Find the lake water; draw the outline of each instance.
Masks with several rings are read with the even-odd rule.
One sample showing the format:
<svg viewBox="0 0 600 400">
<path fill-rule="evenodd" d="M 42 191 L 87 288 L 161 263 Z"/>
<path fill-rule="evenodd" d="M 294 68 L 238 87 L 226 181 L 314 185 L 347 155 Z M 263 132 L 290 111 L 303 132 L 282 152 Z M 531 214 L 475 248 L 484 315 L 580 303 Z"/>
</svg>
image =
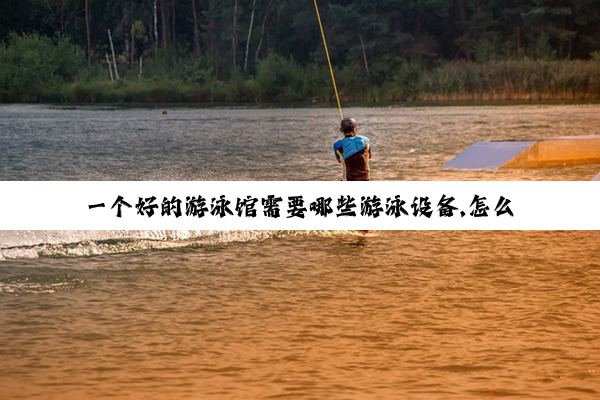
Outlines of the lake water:
<svg viewBox="0 0 600 400">
<path fill-rule="evenodd" d="M 163 115 L 160 108 L 123 109 L 106 107 L 65 108 L 30 106 L 0 106 L 0 180 L 138 180 L 155 181 L 226 180 L 323 181 L 339 179 L 340 172 L 333 158 L 332 143 L 342 137 L 339 131 L 339 115 L 332 109 L 210 109 L 176 108 Z M 600 171 L 600 165 L 554 169 L 487 171 L 442 171 L 439 167 L 476 141 L 502 139 L 527 139 L 600 134 L 600 105 L 575 106 L 430 107 L 410 108 L 347 108 L 344 114 L 357 118 L 358 133 L 370 137 L 374 143 L 372 180 L 589 180 Z"/>
<path fill-rule="evenodd" d="M 475 399 L 500 397 L 556 399 L 596 399 L 600 397 L 600 231 L 432 231 L 382 231 L 367 237 L 347 231 L 0 231 L 0 399 L 70 399 L 95 398 L 162 399 L 253 399 L 276 398 L 325 399 Z M 63 107 L 0 105 L 0 180 L 337 180 L 341 172 L 331 153 L 331 143 L 339 137 L 334 109 L 285 109 L 169 108 L 166 116 L 157 108 Z M 600 165 L 508 171 L 443 171 L 439 167 L 476 140 L 521 139 L 600 134 L 600 105 L 557 105 L 549 106 L 349 108 L 344 112 L 359 121 L 359 132 L 375 142 L 372 175 L 375 180 L 589 180 L 600 171 Z"/>
</svg>

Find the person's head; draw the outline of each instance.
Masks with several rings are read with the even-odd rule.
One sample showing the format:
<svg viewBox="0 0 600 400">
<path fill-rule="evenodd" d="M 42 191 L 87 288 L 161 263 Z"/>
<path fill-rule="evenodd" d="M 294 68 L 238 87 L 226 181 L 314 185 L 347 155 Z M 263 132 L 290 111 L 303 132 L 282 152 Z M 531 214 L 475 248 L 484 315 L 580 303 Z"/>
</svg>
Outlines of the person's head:
<svg viewBox="0 0 600 400">
<path fill-rule="evenodd" d="M 354 136 L 357 125 L 356 121 L 352 118 L 346 117 L 346 118 L 342 119 L 340 127 L 341 132 L 346 136 Z"/>
</svg>

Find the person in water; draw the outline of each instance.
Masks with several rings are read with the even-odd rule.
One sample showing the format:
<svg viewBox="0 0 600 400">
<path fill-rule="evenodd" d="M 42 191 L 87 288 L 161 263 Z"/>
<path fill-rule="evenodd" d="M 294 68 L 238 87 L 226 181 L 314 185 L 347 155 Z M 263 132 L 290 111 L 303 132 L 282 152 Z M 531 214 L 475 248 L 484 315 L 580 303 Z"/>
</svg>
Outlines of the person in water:
<svg viewBox="0 0 600 400">
<path fill-rule="evenodd" d="M 333 146 L 335 156 L 337 161 L 344 164 L 344 175 L 347 181 L 369 181 L 370 177 L 369 160 L 372 156 L 372 146 L 370 140 L 363 136 L 356 135 L 356 130 L 357 124 L 355 120 L 351 118 L 344 118 L 341 122 L 341 126 L 340 130 L 344 134 L 344 138 L 335 142 Z"/>
</svg>

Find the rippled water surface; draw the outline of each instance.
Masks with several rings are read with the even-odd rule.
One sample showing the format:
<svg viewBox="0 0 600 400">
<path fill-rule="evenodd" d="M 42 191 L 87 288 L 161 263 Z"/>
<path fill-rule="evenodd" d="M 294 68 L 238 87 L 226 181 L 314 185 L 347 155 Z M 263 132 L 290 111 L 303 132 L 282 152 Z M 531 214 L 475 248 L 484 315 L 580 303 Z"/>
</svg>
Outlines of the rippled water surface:
<svg viewBox="0 0 600 400">
<path fill-rule="evenodd" d="M 69 108 L 30 106 L 0 106 L 0 180 L 337 180 L 341 174 L 333 158 L 332 143 L 339 138 L 339 117 L 333 109 L 212 109 L 176 108 L 163 115 L 161 109 L 89 107 Z M 488 171 L 442 171 L 440 167 L 474 142 L 485 140 L 546 138 L 600 134 L 600 105 L 566 105 L 560 106 L 434 107 L 388 108 L 347 108 L 344 113 L 359 120 L 359 132 L 375 142 L 372 178 L 376 180 L 591 180 L 600 170 L 600 165 L 555 169 Z"/>
<path fill-rule="evenodd" d="M 162 398 L 371 398 L 452 399 L 512 396 L 519 398 L 576 399 L 600 397 L 600 238 L 598 232 L 410 232 L 392 231 L 365 237 L 348 233 L 283 234 L 244 241 L 99 256 L 4 260 L 0 267 L 0 398 L 96 398 L 101 397 Z"/>
</svg>

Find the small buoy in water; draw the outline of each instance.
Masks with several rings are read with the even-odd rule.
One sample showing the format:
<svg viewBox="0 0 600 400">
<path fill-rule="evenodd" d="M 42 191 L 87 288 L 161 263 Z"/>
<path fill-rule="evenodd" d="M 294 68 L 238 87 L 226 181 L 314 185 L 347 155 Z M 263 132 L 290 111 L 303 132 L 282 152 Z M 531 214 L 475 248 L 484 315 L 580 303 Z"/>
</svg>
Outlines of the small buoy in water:
<svg viewBox="0 0 600 400">
<path fill-rule="evenodd" d="M 313 119 L 318 119 L 319 118 L 318 115 L 314 114 L 312 116 Z"/>
<path fill-rule="evenodd" d="M 165 109 L 162 110 L 162 115 L 167 115 L 168 113 L 169 112 Z"/>
</svg>

